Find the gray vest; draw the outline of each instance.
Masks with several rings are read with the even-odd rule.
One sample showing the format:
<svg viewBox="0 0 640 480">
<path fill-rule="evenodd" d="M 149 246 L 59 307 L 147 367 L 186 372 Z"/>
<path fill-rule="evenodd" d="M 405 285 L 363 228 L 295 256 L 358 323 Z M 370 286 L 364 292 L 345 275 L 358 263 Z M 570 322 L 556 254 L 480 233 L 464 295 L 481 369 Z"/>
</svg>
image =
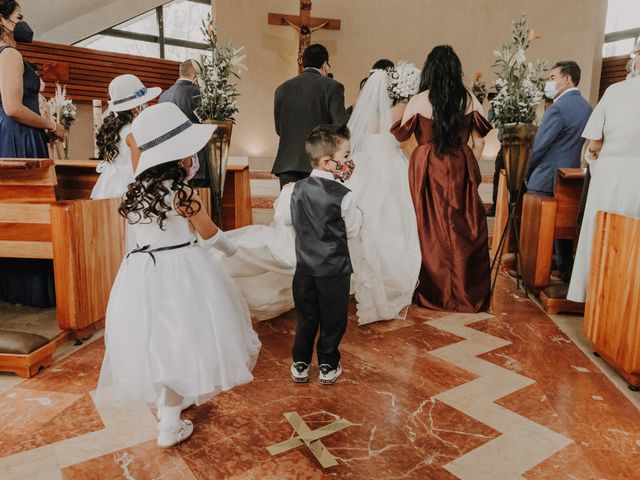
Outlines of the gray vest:
<svg viewBox="0 0 640 480">
<path fill-rule="evenodd" d="M 343 276 L 350 275 L 353 271 L 350 259 L 347 238 L 346 227 L 342 217 L 341 204 L 344 197 L 350 190 L 336 181 L 315 177 L 309 177 L 297 182 L 294 187 L 291 200 L 291 210 L 293 226 L 296 233 L 295 241 L 297 261 L 296 271 L 306 275 L 320 277 Z"/>
</svg>

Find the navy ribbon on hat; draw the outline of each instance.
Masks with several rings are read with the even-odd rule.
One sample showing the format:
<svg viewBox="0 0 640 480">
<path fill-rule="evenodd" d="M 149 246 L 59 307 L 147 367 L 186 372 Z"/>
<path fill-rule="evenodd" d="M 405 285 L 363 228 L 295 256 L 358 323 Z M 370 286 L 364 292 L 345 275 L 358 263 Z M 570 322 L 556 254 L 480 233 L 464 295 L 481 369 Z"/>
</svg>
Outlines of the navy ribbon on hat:
<svg viewBox="0 0 640 480">
<path fill-rule="evenodd" d="M 142 87 L 133 94 L 132 96 L 126 97 L 122 99 L 116 100 L 112 102 L 115 105 L 127 102 L 134 99 L 139 98 L 147 94 L 147 90 L 148 91 L 146 87 Z"/>
<path fill-rule="evenodd" d="M 138 147 L 141 153 L 152 148 L 157 146 L 167 141 L 181 133 L 193 125 L 193 124 L 189 119 L 182 124 L 166 133 Z"/>
</svg>

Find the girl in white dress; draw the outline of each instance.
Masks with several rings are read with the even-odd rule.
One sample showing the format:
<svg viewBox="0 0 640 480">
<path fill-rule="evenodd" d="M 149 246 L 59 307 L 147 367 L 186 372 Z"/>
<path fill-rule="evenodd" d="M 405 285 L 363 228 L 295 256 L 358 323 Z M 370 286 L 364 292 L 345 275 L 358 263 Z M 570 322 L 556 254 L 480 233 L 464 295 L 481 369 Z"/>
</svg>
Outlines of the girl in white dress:
<svg viewBox="0 0 640 480">
<path fill-rule="evenodd" d="M 591 140 L 586 160 L 590 163 L 591 179 L 567 299 L 577 302 L 585 302 L 588 284 L 596 215 L 599 210 L 629 216 L 640 217 L 640 191 L 638 184 L 640 177 L 640 148 L 637 143 L 640 136 L 640 77 L 634 77 L 609 87 L 593 112 L 582 136 Z M 640 60 L 636 60 L 636 68 L 640 72 Z"/>
<path fill-rule="evenodd" d="M 99 155 L 102 160 L 96 170 L 100 174 L 91 194 L 92 199 L 120 198 L 127 190 L 128 185 L 134 181 L 133 173 L 134 169 L 130 147 L 131 122 L 146 106 L 148 102 L 160 95 L 161 89 L 157 87 L 147 89 L 136 76 L 127 74 L 116 77 L 109 85 L 109 112 L 96 137 Z"/>
<path fill-rule="evenodd" d="M 112 80 L 109 86 L 109 113 L 106 118 L 96 137 L 99 155 L 102 160 L 95 169 L 100 174 L 92 190 L 90 198 L 95 199 L 121 198 L 127 190 L 128 185 L 134 181 L 133 171 L 138 158 L 132 158 L 131 143 L 131 122 L 146 107 L 147 102 L 160 95 L 161 89 L 157 87 L 147 89 L 136 76 L 127 74 L 119 76 Z M 127 222 L 125 226 L 125 252 L 129 251 L 135 247 L 135 236 Z"/>
<path fill-rule="evenodd" d="M 173 446 L 189 437 L 194 429 L 192 423 L 179 419 L 184 398 L 193 399 L 198 405 L 216 394 L 253 380 L 251 372 L 261 345 L 253 329 L 248 308 L 236 286 L 207 251 L 211 246 L 231 256 L 237 248 L 206 214 L 195 192 L 185 183 L 186 171 L 182 162 L 201 149 L 210 138 L 215 126 L 192 124 L 175 104 L 163 103 L 144 110 L 133 122 L 132 133 L 141 154 L 135 177 L 119 209 L 133 225 L 138 245 L 123 262 L 112 289 L 106 315 L 105 339 L 106 351 L 100 376 L 97 395 L 106 400 L 140 400 L 151 404 L 162 398 L 158 440 L 159 447 Z"/>
</svg>

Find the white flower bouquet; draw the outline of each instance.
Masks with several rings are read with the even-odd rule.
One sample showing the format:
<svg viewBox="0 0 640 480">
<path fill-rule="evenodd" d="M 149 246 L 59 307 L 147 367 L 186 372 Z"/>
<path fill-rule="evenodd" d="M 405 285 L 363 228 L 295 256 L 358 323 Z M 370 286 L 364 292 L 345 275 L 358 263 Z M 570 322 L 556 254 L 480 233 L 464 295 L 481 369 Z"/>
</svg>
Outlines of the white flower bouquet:
<svg viewBox="0 0 640 480">
<path fill-rule="evenodd" d="M 66 86 L 60 86 L 57 82 L 55 94 L 48 102 L 49 112 L 53 120 L 62 124 L 64 128 L 68 130 L 76 120 L 77 112 L 76 106 L 74 105 L 72 100 L 66 96 Z"/>
<path fill-rule="evenodd" d="M 420 83 L 421 71 L 417 68 L 415 64 L 402 60 L 394 67 L 387 70 L 387 75 L 388 79 L 387 86 L 388 93 L 391 99 L 396 103 L 406 102 L 413 96 L 418 93 Z"/>
<path fill-rule="evenodd" d="M 535 122 L 537 109 L 543 98 L 544 80 L 547 64 L 546 60 L 537 60 L 535 64 L 527 63 L 525 52 L 533 41 L 540 38 L 529 26 L 524 13 L 519 20 L 513 23 L 513 34 L 512 41 L 504 45 L 500 51 L 493 51 L 496 58 L 494 66 L 498 68 L 495 86 L 497 94 L 491 101 L 495 116 L 495 124 L 499 127 L 514 123 L 529 124 Z"/>
</svg>

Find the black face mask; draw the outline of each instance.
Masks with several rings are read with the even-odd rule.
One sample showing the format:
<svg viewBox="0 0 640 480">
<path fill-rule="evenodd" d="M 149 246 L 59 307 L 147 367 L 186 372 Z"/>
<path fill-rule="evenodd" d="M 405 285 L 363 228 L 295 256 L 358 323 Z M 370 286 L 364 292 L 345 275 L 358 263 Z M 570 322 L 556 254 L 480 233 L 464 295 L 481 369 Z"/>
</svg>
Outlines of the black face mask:
<svg viewBox="0 0 640 480">
<path fill-rule="evenodd" d="M 16 42 L 23 43 L 32 43 L 33 39 L 34 33 L 30 26 L 25 21 L 21 21 L 14 24 L 13 37 Z"/>
</svg>

